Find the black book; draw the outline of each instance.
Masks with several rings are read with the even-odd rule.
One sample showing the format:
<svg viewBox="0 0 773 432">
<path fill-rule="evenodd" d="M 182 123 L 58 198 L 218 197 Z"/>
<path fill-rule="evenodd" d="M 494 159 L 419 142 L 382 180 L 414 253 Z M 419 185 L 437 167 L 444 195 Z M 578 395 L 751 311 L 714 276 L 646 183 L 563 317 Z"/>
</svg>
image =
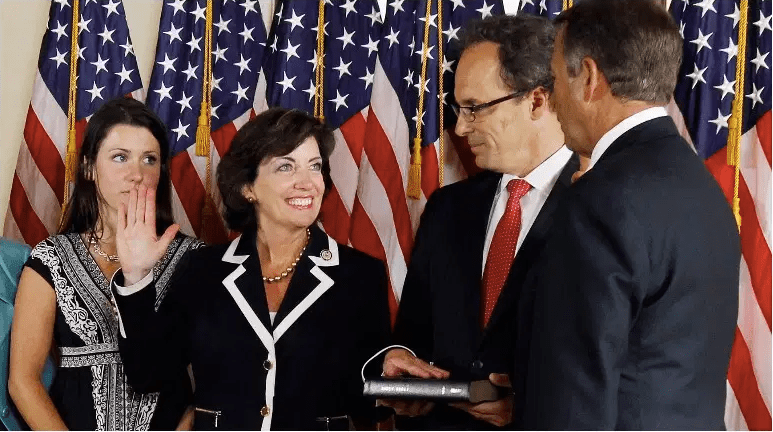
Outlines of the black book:
<svg viewBox="0 0 773 432">
<path fill-rule="evenodd" d="M 476 403 L 500 399 L 500 390 L 488 380 L 468 381 L 459 381 L 428 379 L 403 378 L 383 378 L 367 380 L 364 382 L 363 395 L 381 399 L 441 400 L 446 401 L 465 401 Z"/>
</svg>

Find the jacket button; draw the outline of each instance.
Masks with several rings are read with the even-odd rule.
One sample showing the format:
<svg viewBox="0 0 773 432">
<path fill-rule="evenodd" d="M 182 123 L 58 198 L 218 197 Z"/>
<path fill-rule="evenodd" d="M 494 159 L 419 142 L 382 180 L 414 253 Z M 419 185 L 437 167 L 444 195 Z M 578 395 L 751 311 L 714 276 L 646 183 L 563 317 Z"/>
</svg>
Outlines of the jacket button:
<svg viewBox="0 0 773 432">
<path fill-rule="evenodd" d="M 263 406 L 260 411 L 261 416 L 266 417 L 270 414 L 270 408 L 266 405 L 267 406 Z"/>
<path fill-rule="evenodd" d="M 9 416 L 10 412 L 8 407 L 5 407 L 2 411 L 1 415 L 4 417 L 4 418 Z"/>
<path fill-rule="evenodd" d="M 472 363 L 472 367 L 476 369 L 482 369 L 483 367 L 483 362 L 480 360 L 476 360 Z"/>
<path fill-rule="evenodd" d="M 263 366 L 266 371 L 270 370 L 273 366 L 272 362 L 268 359 L 263 362 Z"/>
</svg>

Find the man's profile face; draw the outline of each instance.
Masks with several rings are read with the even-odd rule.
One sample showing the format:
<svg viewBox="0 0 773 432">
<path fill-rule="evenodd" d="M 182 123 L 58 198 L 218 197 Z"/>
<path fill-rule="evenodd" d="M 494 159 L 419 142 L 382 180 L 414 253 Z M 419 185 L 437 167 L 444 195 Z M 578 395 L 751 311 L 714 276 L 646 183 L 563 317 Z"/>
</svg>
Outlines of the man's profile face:
<svg viewBox="0 0 773 432">
<path fill-rule="evenodd" d="M 553 92 L 550 99 L 551 107 L 556 114 L 565 137 L 566 146 L 573 151 L 583 154 L 579 144 L 583 142 L 580 115 L 582 111 L 582 89 L 578 89 L 579 77 L 573 78 L 569 76 L 563 50 L 565 30 L 560 30 L 556 36 L 551 63 L 551 69 L 554 79 Z"/>
<path fill-rule="evenodd" d="M 530 116 L 531 103 L 529 98 L 518 97 L 475 112 L 474 122 L 462 115 L 458 118 L 455 131 L 459 136 L 466 136 L 478 166 L 484 169 L 505 173 L 522 174 L 524 169 L 531 169 L 530 165 L 528 145 L 534 129 Z M 499 59 L 499 45 L 492 42 L 481 42 L 466 49 L 460 58 L 455 77 L 455 97 L 459 106 L 469 106 L 483 104 L 506 96 L 514 92 L 505 83 L 501 76 L 501 65 Z"/>
</svg>

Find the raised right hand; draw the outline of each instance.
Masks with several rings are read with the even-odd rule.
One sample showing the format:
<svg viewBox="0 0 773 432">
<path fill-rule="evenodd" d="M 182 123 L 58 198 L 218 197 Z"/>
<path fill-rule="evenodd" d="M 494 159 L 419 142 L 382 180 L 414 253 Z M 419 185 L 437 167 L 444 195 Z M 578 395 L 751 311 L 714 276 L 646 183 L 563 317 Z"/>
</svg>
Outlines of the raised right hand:
<svg viewBox="0 0 773 432">
<path fill-rule="evenodd" d="M 426 379 L 445 379 L 450 376 L 450 372 L 434 366 L 414 356 L 406 350 L 401 348 L 396 348 L 391 350 L 386 355 L 382 369 L 384 377 L 396 377 L 408 375 Z M 396 414 L 412 417 L 426 414 L 434 408 L 434 403 L 430 401 L 408 401 L 392 399 L 380 399 L 379 404 L 393 408 Z"/>
<path fill-rule="evenodd" d="M 156 211 L 155 206 L 156 190 L 148 189 L 144 184 L 130 191 L 128 205 L 120 204 L 116 238 L 116 245 L 126 284 L 130 285 L 139 281 L 149 273 L 158 260 L 162 258 L 171 242 L 179 229 L 179 225 L 171 225 L 159 239 L 156 234 Z"/>
</svg>

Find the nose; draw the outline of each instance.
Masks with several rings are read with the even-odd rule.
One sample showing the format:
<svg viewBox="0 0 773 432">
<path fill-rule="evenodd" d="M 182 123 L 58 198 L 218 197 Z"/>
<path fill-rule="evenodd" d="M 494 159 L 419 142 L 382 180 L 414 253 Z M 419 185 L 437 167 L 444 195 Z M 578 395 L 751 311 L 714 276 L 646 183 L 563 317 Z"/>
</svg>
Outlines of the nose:
<svg viewBox="0 0 773 432">
<path fill-rule="evenodd" d="M 310 170 L 306 169 L 301 169 L 296 172 L 295 179 L 295 188 L 303 190 L 309 190 L 313 188 L 313 184 L 311 176 L 312 176 Z"/>
<path fill-rule="evenodd" d="M 460 114 L 457 119 L 455 127 L 455 131 L 456 135 L 461 136 L 466 136 L 472 131 L 471 122 L 468 121 L 464 115 Z"/>
<path fill-rule="evenodd" d="M 128 175 L 128 179 L 129 181 L 138 185 L 142 183 L 144 177 L 143 172 L 142 166 L 139 164 L 130 164 Z"/>
</svg>

